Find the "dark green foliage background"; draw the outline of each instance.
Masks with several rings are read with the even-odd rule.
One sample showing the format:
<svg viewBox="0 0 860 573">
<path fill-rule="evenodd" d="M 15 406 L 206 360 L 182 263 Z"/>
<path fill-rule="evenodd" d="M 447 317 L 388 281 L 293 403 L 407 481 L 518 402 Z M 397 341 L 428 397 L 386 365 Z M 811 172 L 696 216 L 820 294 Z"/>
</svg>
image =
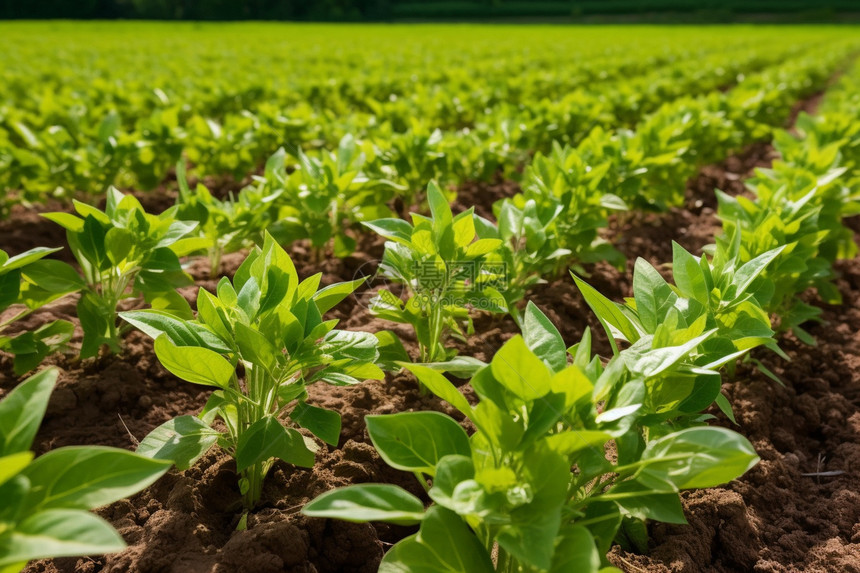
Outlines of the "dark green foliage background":
<svg viewBox="0 0 860 573">
<path fill-rule="evenodd" d="M 105 18 L 207 20 L 246 20 L 378 21 L 420 19 L 481 19 L 536 18 L 571 19 L 594 17 L 629 17 L 633 19 L 723 20 L 742 19 L 751 15 L 768 15 L 792 19 L 840 20 L 841 15 L 860 12 L 860 0 L 559 0 L 553 1 L 495 0 L 447 1 L 425 0 L 74 0 L 0 0 L 0 18 Z"/>
</svg>

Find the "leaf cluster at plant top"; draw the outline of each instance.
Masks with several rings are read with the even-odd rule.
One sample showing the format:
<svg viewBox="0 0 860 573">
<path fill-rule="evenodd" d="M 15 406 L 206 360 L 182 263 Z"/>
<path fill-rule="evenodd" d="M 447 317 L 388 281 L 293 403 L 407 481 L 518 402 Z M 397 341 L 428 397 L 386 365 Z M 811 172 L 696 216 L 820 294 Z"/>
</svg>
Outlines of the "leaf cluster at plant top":
<svg viewBox="0 0 860 573">
<path fill-rule="evenodd" d="M 252 509 L 260 499 L 263 479 L 277 458 L 301 467 L 312 467 L 317 446 L 293 428 L 283 425 L 278 416 L 288 412 L 292 421 L 331 445 L 337 445 L 340 433 L 340 415 L 307 403 L 306 385 L 320 380 L 335 385 L 350 385 L 366 379 L 381 379 L 384 373 L 376 366 L 378 339 L 370 333 L 335 330 L 337 320 L 323 320 L 322 316 L 364 281 L 334 284 L 318 290 L 321 273 L 300 281 L 289 255 L 267 234 L 262 248 L 253 249 L 231 280 L 222 277 L 214 294 L 202 288 L 198 292 L 197 317 L 193 319 L 156 309 L 124 312 L 120 316 L 155 339 L 155 353 L 162 365 L 182 380 L 216 388 L 199 416 L 184 415 L 159 426 L 142 441 L 137 452 L 154 458 L 172 460 L 181 469 L 187 468 L 217 443 L 235 457 L 246 511 Z M 217 418 L 226 426 L 225 432 L 211 427 Z"/>
<path fill-rule="evenodd" d="M 0 250 L 0 314 L 14 305 L 20 305 L 20 310 L 0 323 L 0 349 L 14 354 L 14 370 L 17 375 L 22 375 L 38 366 L 45 357 L 65 347 L 74 332 L 74 324 L 64 320 L 54 320 L 34 330 L 22 332 L 10 337 L 2 334 L 20 320 L 49 303 L 81 289 L 84 283 L 70 266 L 60 261 L 44 258 L 60 249 L 37 247 L 10 258 L 5 251 Z"/>
<path fill-rule="evenodd" d="M 186 236 L 197 226 L 196 222 L 179 221 L 175 218 L 176 206 L 158 215 L 147 214 L 136 197 L 110 188 L 104 211 L 78 201 L 74 202 L 77 215 L 64 212 L 47 213 L 42 215 L 66 229 L 69 246 L 81 269 L 83 284 L 77 311 L 84 333 L 81 351 L 81 358 L 96 356 L 104 344 L 114 354 L 121 351 L 121 330 L 117 323 L 117 307 L 120 301 L 139 293 L 155 308 L 190 314 L 188 304 L 175 288 L 193 283 L 182 268 L 179 257 L 199 249 L 203 246 L 200 239 Z M 63 275 L 73 279 L 66 269 Z"/>
<path fill-rule="evenodd" d="M 23 570 L 29 560 L 52 557 L 78 556 L 121 551 L 126 546 L 122 538 L 108 522 L 88 511 L 132 495 L 152 484 L 170 468 L 170 462 L 152 459 L 121 449 L 98 446 L 72 446 L 57 448 L 35 459 L 31 447 L 43 417 L 58 376 L 58 369 L 47 369 L 25 380 L 0 401 L 0 571 L 12 573 Z"/>
<path fill-rule="evenodd" d="M 625 539 L 635 545 L 643 543 L 641 519 L 685 523 L 678 496 L 679 489 L 719 485 L 742 474 L 758 461 L 749 441 L 729 430 L 695 424 L 681 429 L 654 420 L 643 402 L 674 403 L 675 399 L 648 388 L 660 373 L 627 368 L 643 361 L 634 348 L 623 351 L 605 367 L 591 354 L 588 336 L 572 350 L 573 363 L 568 365 L 565 346 L 556 329 L 533 304 L 524 311 L 523 334 L 508 341 L 470 381 L 479 401 L 472 405 L 443 375 L 425 366 L 405 364 L 429 390 L 461 412 L 477 428 L 471 438 L 454 419 L 437 412 L 411 412 L 367 417 L 368 432 L 378 452 L 391 467 L 414 473 L 434 504 L 425 510 L 423 502 L 394 484 L 362 484 L 329 491 L 305 506 L 303 512 L 311 516 L 420 525 L 419 532 L 397 543 L 384 557 L 379 571 L 609 571 L 605 555 L 614 539 Z M 611 443 L 617 447 L 617 462 L 607 459 L 606 452 Z M 602 400 L 608 387 L 619 400 Z"/>
<path fill-rule="evenodd" d="M 388 289 L 381 289 L 371 301 L 370 308 L 374 314 L 387 320 L 412 325 L 419 345 L 420 362 L 430 363 L 445 362 L 457 353 L 445 345 L 450 336 L 463 338 L 463 322 L 471 335 L 472 329 L 469 306 L 488 312 L 505 312 L 506 302 L 494 285 L 508 280 L 507 270 L 502 266 L 487 267 L 485 257 L 501 245 L 500 239 L 478 238 L 473 207 L 454 216 L 446 198 L 432 181 L 426 189 L 432 217 L 412 213 L 413 224 L 398 218 L 381 219 L 363 224 L 387 239 L 379 270 L 386 279 L 403 285 L 409 298 L 404 302 Z"/>
</svg>

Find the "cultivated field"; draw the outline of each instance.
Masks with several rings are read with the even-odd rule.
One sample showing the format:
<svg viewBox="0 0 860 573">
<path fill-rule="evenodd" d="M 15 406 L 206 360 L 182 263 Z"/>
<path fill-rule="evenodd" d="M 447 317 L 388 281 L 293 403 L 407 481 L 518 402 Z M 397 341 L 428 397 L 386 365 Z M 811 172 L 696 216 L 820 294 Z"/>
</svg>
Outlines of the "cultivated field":
<svg viewBox="0 0 860 573">
<path fill-rule="evenodd" d="M 848 26 L 716 26 L 382 25 L 0 22 L 0 187 L 0 572 L 361 572 L 860 571 L 860 219 L 860 32 Z"/>
</svg>

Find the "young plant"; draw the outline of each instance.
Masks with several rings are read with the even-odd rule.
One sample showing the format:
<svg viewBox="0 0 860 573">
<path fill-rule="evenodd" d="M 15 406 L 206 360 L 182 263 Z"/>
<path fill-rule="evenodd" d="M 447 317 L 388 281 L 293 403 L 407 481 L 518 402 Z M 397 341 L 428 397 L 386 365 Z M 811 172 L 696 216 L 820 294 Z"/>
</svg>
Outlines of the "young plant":
<svg viewBox="0 0 860 573">
<path fill-rule="evenodd" d="M 801 326 L 805 321 L 818 320 L 821 310 L 800 300 L 799 295 L 813 286 L 825 302 L 837 304 L 842 300 L 832 281 L 835 276 L 833 264 L 837 259 L 853 257 L 858 252 L 851 230 L 842 225 L 842 218 L 860 212 L 860 194 L 843 184 L 844 168 L 839 167 L 839 146 L 834 143 L 818 149 L 813 139 L 808 142 L 810 149 L 799 151 L 797 144 L 787 137 L 781 136 L 776 139 L 791 161 L 775 161 L 772 169 L 759 169 L 749 185 L 756 198 L 732 197 L 718 191 L 718 216 L 722 219 L 725 233 L 716 239 L 718 246 L 737 241 L 740 255 L 744 260 L 752 259 L 767 250 L 781 247 L 782 251 L 765 273 L 770 288 L 757 290 L 755 296 L 767 311 L 779 317 L 778 331 L 791 331 L 800 339 L 809 344 L 814 344 L 814 338 Z"/>
<path fill-rule="evenodd" d="M 543 277 L 553 273 L 560 260 L 565 260 L 571 253 L 568 249 L 557 248 L 557 243 L 554 239 L 554 223 L 561 213 L 562 209 L 560 205 L 544 214 L 544 218 L 538 213 L 536 201 L 527 200 L 522 208 L 518 208 L 513 201 L 506 199 L 493 206 L 497 209 L 498 225 L 476 216 L 477 235 L 483 239 L 496 239 L 501 241 L 500 248 L 488 254 L 486 260 L 491 264 L 499 264 L 507 270 L 508 279 L 500 290 L 506 302 L 506 310 L 519 325 L 522 321 L 522 311 L 520 307 L 528 289 L 537 284 L 544 282 Z"/>
<path fill-rule="evenodd" d="M 48 400 L 57 380 L 58 370 L 51 368 L 30 377 L 10 392 L 0 403 L 0 572 L 15 573 L 23 569 L 33 559 L 112 553 L 126 548 L 123 539 L 107 521 L 87 511 L 132 495 L 151 485 L 171 467 L 169 462 L 150 459 L 122 449 L 97 446 L 64 447 L 53 450 L 35 459 L 31 446 L 47 407 Z"/>
<path fill-rule="evenodd" d="M 719 247 L 712 260 L 695 256 L 673 242 L 673 285 L 666 281 L 657 270 L 641 258 L 636 261 L 633 282 L 633 295 L 623 306 L 608 299 L 575 275 L 574 279 L 585 299 L 605 328 L 616 357 L 623 356 L 626 369 L 635 377 L 648 379 L 648 400 L 643 407 L 658 420 L 673 420 L 675 425 L 697 420 L 700 412 L 714 402 L 733 420 L 731 407 L 720 391 L 721 380 L 718 369 L 725 364 L 732 368 L 735 361 L 757 346 L 765 346 L 783 355 L 774 341 L 769 318 L 756 299 L 752 287 L 768 265 L 781 253 L 782 248 L 769 251 L 742 265 L 737 248 L 728 251 Z M 625 350 L 620 351 L 615 339 L 631 345 Z"/>
<path fill-rule="evenodd" d="M 273 220 L 273 202 L 282 194 L 283 190 L 270 191 L 266 185 L 256 187 L 247 187 L 241 190 L 236 197 L 231 196 L 223 201 L 213 197 L 207 188 L 200 183 L 192 192 L 187 182 L 184 162 L 178 162 L 176 168 L 177 179 L 179 186 L 176 215 L 179 220 L 197 222 L 196 234 L 204 240 L 210 264 L 210 277 L 214 278 L 220 275 L 220 266 L 223 254 L 232 253 L 251 246 L 261 238 L 263 232 Z M 282 151 L 270 157 L 266 164 L 265 181 L 275 178 L 279 167 L 283 170 L 283 161 L 284 155 Z"/>
<path fill-rule="evenodd" d="M 507 307 L 505 300 L 493 284 L 500 284 L 507 279 L 507 270 L 501 265 L 488 265 L 485 258 L 502 244 L 499 239 L 477 239 L 474 212 L 470 209 L 454 216 L 446 199 L 435 183 L 431 182 L 426 190 L 432 217 L 412 213 L 413 225 L 401 219 L 382 219 L 363 224 L 387 239 L 380 269 L 385 278 L 404 285 L 408 299 L 404 302 L 388 290 L 382 289 L 371 302 L 371 312 L 384 319 L 412 325 L 419 345 L 420 361 L 426 363 L 445 362 L 457 352 L 445 345 L 450 336 L 463 338 L 463 323 L 467 323 L 466 330 L 471 333 L 470 307 L 491 312 L 504 312 Z"/>
<path fill-rule="evenodd" d="M 412 412 L 366 417 L 368 431 L 375 448 L 391 467 L 414 473 L 433 503 L 427 510 L 421 500 L 397 486 L 388 484 L 362 484 L 328 491 L 304 507 L 305 515 L 359 522 L 382 521 L 398 524 L 420 524 L 419 532 L 397 543 L 383 558 L 379 571 L 559 572 L 574 571 L 590 573 L 619 571 L 608 564 L 605 556 L 613 540 L 628 539 L 622 523 L 640 523 L 645 518 L 674 523 L 685 523 L 678 493 L 680 489 L 714 486 L 736 478 L 755 464 L 758 459 L 747 439 L 725 428 L 696 427 L 663 433 L 636 450 L 626 447 L 639 432 L 637 409 L 602 409 L 595 395 L 598 385 L 608 379 L 623 384 L 619 368 L 604 368 L 589 355 L 588 344 L 574 347 L 574 364 L 568 365 L 564 342 L 543 314 L 530 304 L 525 312 L 523 337 L 515 336 L 470 381 L 478 400 L 474 405 L 440 373 L 424 366 L 405 364 L 427 388 L 461 412 L 477 428 L 471 436 L 452 418 L 437 412 Z M 614 442 L 618 449 L 617 462 L 608 460 L 607 450 Z"/>
<path fill-rule="evenodd" d="M 568 253 L 564 258 L 556 257 L 555 262 L 560 263 L 573 261 L 575 265 L 605 260 L 617 266 L 624 264 L 624 256 L 598 235 L 598 230 L 607 227 L 610 212 L 628 210 L 625 202 L 612 191 L 622 186 L 619 174 L 615 172 L 612 156 L 602 154 L 603 148 L 593 149 L 584 143 L 581 150 L 554 143 L 550 155 L 536 154 L 525 175 L 522 195 L 513 198 L 514 205 L 524 210 L 532 200 L 537 218 L 552 224 L 545 237 L 534 237 L 533 242 L 544 240 L 549 243 L 553 252 L 560 249 Z M 497 214 L 501 225 L 506 214 L 503 205 Z M 586 143 L 590 143 L 603 132 L 595 132 Z"/>
<path fill-rule="evenodd" d="M 105 211 L 77 201 L 73 202 L 77 215 L 61 212 L 47 213 L 43 216 L 66 228 L 69 245 L 81 269 L 85 283 L 77 309 L 84 335 L 81 350 L 81 358 L 95 357 L 104 344 L 110 352 L 120 353 L 122 328 L 117 324 L 117 306 L 123 300 L 141 294 L 154 308 L 167 309 L 190 314 L 188 304 L 175 289 L 192 283 L 191 278 L 182 270 L 179 257 L 201 248 L 201 240 L 197 238 L 182 239 L 192 232 L 198 223 L 176 220 L 176 206 L 158 215 L 147 214 L 138 200 L 131 195 L 124 195 L 115 188 L 109 188 Z"/>
<path fill-rule="evenodd" d="M 15 355 L 13 368 L 16 375 L 22 375 L 36 367 L 46 356 L 63 348 L 73 334 L 74 327 L 70 322 L 62 320 L 53 321 L 36 329 L 13 336 L 3 336 L 3 332 L 14 323 L 49 303 L 81 289 L 84 285 L 74 269 L 61 261 L 43 258 L 59 250 L 39 247 L 10 258 L 5 251 L 0 250 L 0 314 L 14 305 L 21 305 L 21 310 L 4 320 L 0 321 L 0 348 Z"/>
<path fill-rule="evenodd" d="M 361 285 L 362 280 L 331 285 L 317 291 L 322 272 L 300 282 L 290 256 L 266 233 L 263 247 L 253 250 L 237 271 L 232 282 L 222 277 L 215 294 L 199 289 L 196 320 L 179 317 L 160 309 L 123 312 L 122 317 L 155 339 L 155 354 L 166 369 L 183 380 L 216 388 L 199 416 L 181 416 L 158 427 L 141 442 L 138 452 L 149 457 L 172 460 L 180 470 L 188 468 L 216 443 L 235 457 L 245 511 L 250 511 L 260 500 L 263 480 L 277 458 L 301 467 L 313 467 L 316 444 L 280 421 L 279 416 L 287 412 L 292 421 L 333 446 L 338 444 L 341 423 L 338 413 L 307 404 L 306 386 L 319 380 L 336 385 L 351 385 L 365 379 L 381 379 L 384 373 L 374 364 L 378 356 L 376 337 L 369 333 L 334 330 L 338 320 L 323 320 L 322 315 Z M 216 419 L 223 423 L 224 431 L 212 427 Z"/>
<path fill-rule="evenodd" d="M 336 153 L 324 153 L 319 157 L 312 157 L 298 149 L 299 168 L 286 179 L 284 200 L 279 202 L 278 227 L 283 229 L 285 239 L 289 241 L 308 238 L 315 249 L 317 261 L 322 259 L 328 247 L 338 257 L 349 256 L 355 249 L 357 241 L 345 231 L 359 222 L 389 216 L 391 211 L 385 206 L 384 182 L 371 180 L 361 172 L 365 157 L 353 137 L 348 134 L 341 139 Z"/>
<path fill-rule="evenodd" d="M 448 145 L 439 129 L 431 130 L 416 118 L 411 118 L 409 129 L 393 132 L 377 139 L 376 163 L 370 167 L 383 178 L 395 180 L 399 185 L 397 194 L 406 209 L 423 207 L 427 198 L 424 193 L 425 183 L 445 175 L 448 167 L 447 150 Z"/>
</svg>

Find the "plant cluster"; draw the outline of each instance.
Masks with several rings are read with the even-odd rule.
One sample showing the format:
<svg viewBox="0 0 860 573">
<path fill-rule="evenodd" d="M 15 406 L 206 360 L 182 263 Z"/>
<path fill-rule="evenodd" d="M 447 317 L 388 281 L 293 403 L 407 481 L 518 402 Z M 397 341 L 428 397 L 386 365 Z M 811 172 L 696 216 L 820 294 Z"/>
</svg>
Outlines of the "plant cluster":
<svg viewBox="0 0 860 573">
<path fill-rule="evenodd" d="M 82 292 L 76 309 L 84 332 L 80 356 L 84 358 L 96 356 L 104 345 L 113 353 L 120 352 L 122 327 L 118 324 L 117 309 L 121 301 L 140 294 L 154 308 L 189 314 L 188 304 L 175 288 L 192 284 L 191 278 L 183 271 L 179 257 L 200 249 L 204 245 L 200 239 L 188 236 L 198 223 L 176 220 L 176 206 L 158 215 L 147 214 L 136 198 L 112 188 L 108 190 L 105 211 L 81 202 L 74 201 L 76 214 L 61 212 L 45 213 L 45 217 L 66 229 L 69 246 L 81 270 L 82 279 L 67 267 L 57 276 L 69 282 L 75 281 Z"/>
<path fill-rule="evenodd" d="M 11 258 L 5 251 L 0 250 L 0 314 L 11 308 L 12 315 L 0 321 L 0 349 L 14 355 L 14 370 L 17 375 L 22 375 L 38 366 L 46 356 L 62 349 L 72 336 L 74 329 L 73 323 L 62 320 L 51 321 L 34 330 L 21 332 L 14 335 L 3 334 L 14 327 L 14 323 L 49 303 L 81 289 L 84 283 L 70 266 L 60 261 L 44 258 L 60 250 L 41 247 L 29 250 Z"/>
<path fill-rule="evenodd" d="M 368 227 L 387 239 L 380 269 L 383 278 L 403 286 L 407 300 L 403 300 L 388 289 L 381 289 L 371 301 L 370 308 L 375 315 L 394 322 L 408 324 L 414 328 L 419 347 L 419 361 L 425 363 L 447 362 L 457 352 L 445 344 L 450 337 L 463 338 L 464 330 L 471 335 L 473 330 L 468 308 L 497 313 L 506 311 L 506 303 L 496 286 L 507 281 L 508 271 L 503 264 L 489 265 L 486 256 L 499 248 L 501 240 L 491 238 L 478 238 L 473 207 L 454 216 L 446 198 L 432 181 L 426 188 L 431 217 L 412 213 L 413 224 L 401 219 L 390 218 L 364 223 Z"/>
<path fill-rule="evenodd" d="M 319 381 L 337 385 L 351 385 L 365 379 L 382 379 L 382 372 L 375 364 L 378 358 L 377 339 L 370 333 L 335 330 L 337 320 L 323 320 L 323 314 L 351 293 L 362 281 L 340 283 L 319 289 L 321 273 L 300 281 L 293 263 L 285 251 L 267 233 L 263 246 L 252 251 L 237 271 L 232 281 L 225 277 L 219 281 L 215 294 L 201 288 L 198 293 L 196 319 L 156 309 L 125 312 L 120 316 L 155 339 L 154 352 L 163 366 L 182 380 L 216 388 L 199 416 L 184 415 L 155 428 L 141 443 L 137 452 L 156 459 L 169 459 L 181 469 L 188 468 L 216 443 L 235 457 L 245 509 L 252 510 L 261 497 L 263 479 L 277 459 L 299 466 L 312 467 L 317 446 L 292 427 L 285 426 L 278 417 L 288 413 L 293 423 L 310 431 L 324 442 L 337 446 L 340 433 L 340 415 L 307 403 L 306 385 Z M 212 428 L 217 419 L 226 430 Z"/>
<path fill-rule="evenodd" d="M 368 432 L 379 454 L 392 467 L 414 473 L 432 501 L 431 507 L 396 485 L 360 484 L 326 492 L 303 508 L 305 515 L 360 521 L 383 521 L 399 524 L 420 524 L 419 532 L 397 543 L 385 554 L 379 571 L 611 571 L 604 554 L 615 539 L 637 546 L 643 543 L 642 519 L 685 523 L 678 496 L 679 489 L 714 486 L 736 478 L 750 468 L 758 459 L 748 441 L 732 430 L 703 426 L 699 420 L 673 425 L 659 419 L 655 412 L 676 412 L 677 404 L 697 393 L 676 364 L 694 362 L 689 343 L 644 352 L 641 344 L 620 352 L 605 368 L 591 353 L 588 334 L 572 351 L 571 365 L 560 334 L 533 304 L 525 310 L 523 334 L 508 341 L 470 381 L 479 400 L 472 405 L 442 374 L 421 365 L 404 364 L 428 389 L 460 411 L 477 429 L 470 437 L 454 419 L 437 412 L 413 412 L 366 417 Z M 683 388 L 671 393 L 662 390 L 677 381 Z M 699 375 L 720 376 L 703 365 Z M 606 455 L 614 445 L 617 456 Z"/>
</svg>

